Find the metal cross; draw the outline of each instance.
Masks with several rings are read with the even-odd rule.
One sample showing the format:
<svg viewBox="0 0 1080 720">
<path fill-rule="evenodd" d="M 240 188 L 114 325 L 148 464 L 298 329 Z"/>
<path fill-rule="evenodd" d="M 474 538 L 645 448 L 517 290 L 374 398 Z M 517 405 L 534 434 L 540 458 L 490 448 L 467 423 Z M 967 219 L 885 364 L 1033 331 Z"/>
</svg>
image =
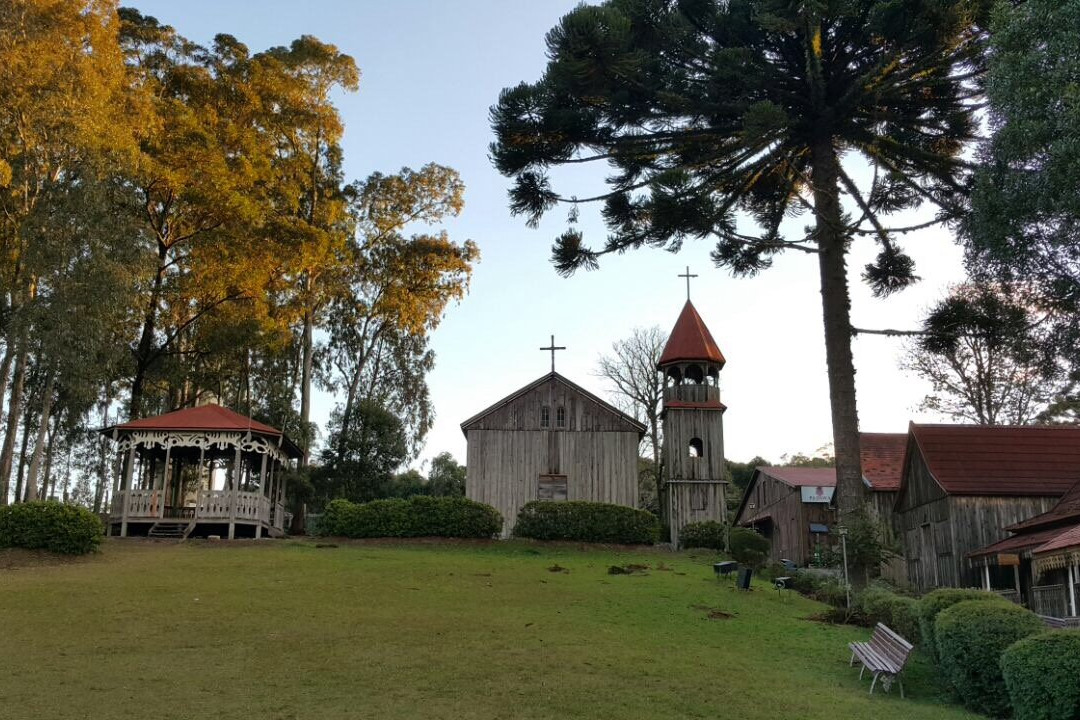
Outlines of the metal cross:
<svg viewBox="0 0 1080 720">
<path fill-rule="evenodd" d="M 564 346 L 554 346 L 554 337 L 555 336 L 551 335 L 551 342 L 550 346 L 539 348 L 543 351 L 551 351 L 551 366 L 552 372 L 555 372 L 555 351 L 560 350 L 564 350 L 567 348 Z"/>
<path fill-rule="evenodd" d="M 677 276 L 681 277 L 685 277 L 687 285 L 687 296 L 688 302 L 690 299 L 690 279 L 698 277 L 699 276 L 695 274 L 691 274 L 689 266 L 687 266 L 685 273 Z"/>
</svg>

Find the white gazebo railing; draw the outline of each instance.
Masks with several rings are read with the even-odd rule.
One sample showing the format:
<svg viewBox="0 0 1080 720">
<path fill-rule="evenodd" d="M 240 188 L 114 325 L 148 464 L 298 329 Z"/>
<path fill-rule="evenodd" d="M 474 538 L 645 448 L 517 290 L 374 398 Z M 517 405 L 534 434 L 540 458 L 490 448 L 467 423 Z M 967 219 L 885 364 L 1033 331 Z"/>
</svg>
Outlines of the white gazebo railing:
<svg viewBox="0 0 1080 720">
<path fill-rule="evenodd" d="M 284 507 L 281 503 L 274 503 L 260 492 L 234 492 L 227 490 L 199 490 L 194 507 L 185 508 L 181 516 L 197 520 L 207 520 L 253 522 L 262 522 L 275 527 L 283 527 Z M 124 517 L 124 504 L 127 503 L 127 521 L 154 520 L 164 517 L 160 503 L 161 492 L 157 490 L 131 490 L 118 492 L 112 501 L 111 514 L 115 520 Z M 272 507 L 276 511 L 271 515 Z"/>
</svg>

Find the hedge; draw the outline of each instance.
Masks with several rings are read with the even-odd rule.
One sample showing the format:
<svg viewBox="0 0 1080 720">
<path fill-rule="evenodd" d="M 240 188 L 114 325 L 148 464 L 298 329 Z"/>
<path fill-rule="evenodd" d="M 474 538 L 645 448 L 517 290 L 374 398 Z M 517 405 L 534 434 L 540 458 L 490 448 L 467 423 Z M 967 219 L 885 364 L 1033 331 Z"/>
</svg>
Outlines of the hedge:
<svg viewBox="0 0 1080 720">
<path fill-rule="evenodd" d="M 408 499 L 387 499 L 358 504 L 345 500 L 335 500 L 328 504 L 320 523 L 321 534 L 354 538 L 395 537 L 423 537 L 492 538 L 501 532 L 503 521 L 501 515 L 491 506 L 461 497 L 439 497 L 415 496 Z"/>
<path fill-rule="evenodd" d="M 36 501 L 0 507 L 0 548 L 42 549 L 63 554 L 85 554 L 94 550 L 100 545 L 104 530 L 100 518 L 87 509 L 80 506 L 52 501 Z"/>
<path fill-rule="evenodd" d="M 604 503 L 581 501 L 532 501 L 523 506 L 518 515 L 513 534 L 517 537 L 545 540 L 565 540 L 628 544 L 651 544 L 657 542 L 660 532 L 660 524 L 656 516 L 646 511 L 623 506 Z"/>
<path fill-rule="evenodd" d="M 869 622 L 875 624 L 879 622 L 893 630 L 913 644 L 920 644 L 919 620 L 917 611 L 918 601 L 914 598 L 901 595 L 882 585 L 876 584 L 869 586 L 858 595 L 856 602 L 858 609 Z"/>
<path fill-rule="evenodd" d="M 756 567 L 762 566 L 768 558 L 770 546 L 769 540 L 752 529 L 740 527 L 732 527 L 729 534 L 730 552 L 734 560 L 741 564 Z"/>
<path fill-rule="evenodd" d="M 935 622 L 935 633 L 941 669 L 966 706 L 971 710 L 994 717 L 1007 717 L 1010 713 L 1010 699 L 1002 676 L 1001 657 L 1006 648 L 1021 639 L 1042 632 L 1045 628 L 1038 616 L 1023 607 L 998 600 L 966 600 L 941 611 Z"/>
<path fill-rule="evenodd" d="M 1054 720 L 1080 717 L 1080 630 L 1045 632 L 1022 639 L 1007 648 L 1001 656 L 1001 669 L 1015 715 L 1016 720 Z"/>
<path fill-rule="evenodd" d="M 685 524 L 682 528 L 679 537 L 679 545 L 683 548 L 702 548 L 720 551 L 725 549 L 726 526 L 722 523 L 715 521 L 703 521 Z"/>
<path fill-rule="evenodd" d="M 957 603 L 969 600 L 999 600 L 1003 602 L 1007 602 L 995 594 L 980 590 L 968 589 L 942 588 L 931 592 L 921 598 L 918 602 L 917 608 L 919 631 L 923 648 L 930 656 L 932 660 L 937 661 L 937 644 L 935 634 L 935 623 L 937 615 L 942 611 Z"/>
</svg>

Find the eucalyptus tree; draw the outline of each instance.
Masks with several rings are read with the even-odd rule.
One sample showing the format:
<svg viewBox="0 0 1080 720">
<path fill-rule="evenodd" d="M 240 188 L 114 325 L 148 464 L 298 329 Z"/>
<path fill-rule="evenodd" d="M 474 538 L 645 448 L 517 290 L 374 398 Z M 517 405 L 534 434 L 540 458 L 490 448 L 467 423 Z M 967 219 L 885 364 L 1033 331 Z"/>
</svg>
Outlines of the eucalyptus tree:
<svg viewBox="0 0 1080 720">
<path fill-rule="evenodd" d="M 556 239 L 551 258 L 560 274 L 597 267 L 601 256 L 644 246 L 678 250 L 686 240 L 714 238 L 713 261 L 736 274 L 753 275 L 768 267 L 779 252 L 792 251 L 816 256 L 820 282 L 840 507 L 852 511 L 862 500 L 847 260 L 849 243 L 867 236 L 879 245 L 876 260 L 864 268 L 863 279 L 882 297 L 915 282 L 914 264 L 898 243 L 899 229 L 886 227 L 886 215 L 928 204 L 937 210 L 932 222 L 953 221 L 963 209 L 971 168 L 962 153 L 976 134 L 987 0 L 933 1 L 837 0 L 797 3 L 780 0 L 609 0 L 598 6 L 579 6 L 547 34 L 548 65 L 540 80 L 505 89 L 490 113 L 495 136 L 490 153 L 497 169 L 513 179 L 509 208 L 535 225 L 544 213 L 561 203 L 570 203 L 572 221 L 580 204 L 599 202 L 610 234 L 601 247 L 590 247 L 575 226 Z M 557 193 L 549 171 L 556 166 L 605 162 L 610 170 L 605 191 L 590 195 Z M 811 218 L 805 237 L 788 238 L 781 231 L 783 220 L 803 213 Z M 852 167 L 857 158 L 872 168 L 867 182 Z"/>
</svg>

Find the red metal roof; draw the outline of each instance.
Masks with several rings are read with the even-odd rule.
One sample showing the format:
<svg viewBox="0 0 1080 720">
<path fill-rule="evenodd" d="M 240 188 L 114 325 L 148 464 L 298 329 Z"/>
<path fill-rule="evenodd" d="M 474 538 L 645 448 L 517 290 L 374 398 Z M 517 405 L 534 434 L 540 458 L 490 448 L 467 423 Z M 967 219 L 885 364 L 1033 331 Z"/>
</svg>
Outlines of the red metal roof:
<svg viewBox="0 0 1080 720">
<path fill-rule="evenodd" d="M 1080 481 L 1069 489 L 1053 508 L 1046 512 L 1006 528 L 1011 531 L 1017 532 L 1045 526 L 1058 526 L 1070 521 L 1080 520 Z"/>
<path fill-rule="evenodd" d="M 282 431 L 216 404 L 208 404 L 179 410 L 151 417 L 139 419 L 115 426 L 115 430 L 174 430 L 178 431 L 193 430 L 250 431 L 277 437 L 282 435 Z"/>
<path fill-rule="evenodd" d="M 1059 528 L 1054 528 L 1010 537 L 968 553 L 967 557 L 978 557 L 994 555 L 1001 553 L 1021 553 L 1036 548 L 1059 535 L 1063 531 Z"/>
<path fill-rule="evenodd" d="M 995 495 L 1062 496 L 1080 480 L 1080 427 L 1042 426 L 912 425 L 909 429 L 932 475 L 946 492 L 956 495 Z"/>
<path fill-rule="evenodd" d="M 726 361 L 711 334 L 691 302 L 687 300 L 678 318 L 666 344 L 658 364 L 660 366 L 675 362 L 698 361 L 707 361 L 719 364 L 722 368 Z"/>
<path fill-rule="evenodd" d="M 1067 549 L 1080 545 L 1080 525 L 1075 525 L 1064 530 L 1058 529 L 1056 536 L 1045 543 L 1034 549 L 1034 553 L 1039 554 Z"/>
<path fill-rule="evenodd" d="M 705 401 L 701 402 L 679 401 L 666 401 L 663 408 L 709 409 L 722 411 L 726 410 L 726 405 L 718 401 Z"/>
<path fill-rule="evenodd" d="M 834 468 L 820 468 L 777 466 L 763 466 L 756 469 L 761 472 L 792 487 L 836 487 L 836 474 Z"/>
<path fill-rule="evenodd" d="M 887 492 L 899 490 L 903 469 L 903 464 L 907 443 L 907 435 L 903 433 L 860 433 L 861 464 L 864 477 L 875 492 Z"/>
</svg>

